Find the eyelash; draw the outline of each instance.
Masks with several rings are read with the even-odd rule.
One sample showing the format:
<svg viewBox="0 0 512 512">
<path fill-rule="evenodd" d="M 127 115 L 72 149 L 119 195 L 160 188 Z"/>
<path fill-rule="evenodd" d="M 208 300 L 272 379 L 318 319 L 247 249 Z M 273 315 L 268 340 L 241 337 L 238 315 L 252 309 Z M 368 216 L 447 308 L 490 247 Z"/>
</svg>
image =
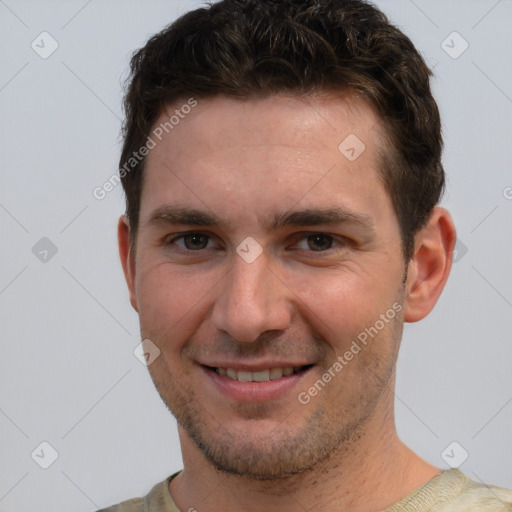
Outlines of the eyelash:
<svg viewBox="0 0 512 512">
<path fill-rule="evenodd" d="M 306 240 L 306 244 L 309 236 L 319 235 L 330 238 L 331 242 L 334 246 L 322 251 L 323 250 L 316 251 L 304 249 L 297 249 L 313 254 L 311 255 L 317 254 L 322 255 L 337 250 L 339 250 L 348 245 L 348 240 L 343 237 L 333 235 L 323 232 L 306 232 L 301 234 L 300 238 L 297 238 L 293 245 L 297 245 L 301 241 Z M 189 231 L 181 234 L 170 239 L 164 239 L 164 245 L 169 246 L 176 243 L 176 241 L 181 240 L 190 235 L 200 235 L 208 238 L 208 243 L 213 240 L 213 237 L 209 234 L 198 231 Z M 192 256 L 195 254 L 200 254 L 201 252 L 211 248 L 206 247 L 206 248 L 194 250 L 177 246 L 179 251 L 184 254 Z"/>
<path fill-rule="evenodd" d="M 168 245 L 175 244 L 177 240 L 183 239 L 188 236 L 194 235 L 198 235 L 207 237 L 209 242 L 213 239 L 210 235 L 200 232 L 193 231 L 189 232 L 183 233 L 175 237 L 170 240 L 165 242 L 165 245 Z M 178 246 L 179 249 L 184 252 L 189 253 L 198 253 L 205 250 L 206 249 L 194 250 L 183 248 Z"/>
</svg>

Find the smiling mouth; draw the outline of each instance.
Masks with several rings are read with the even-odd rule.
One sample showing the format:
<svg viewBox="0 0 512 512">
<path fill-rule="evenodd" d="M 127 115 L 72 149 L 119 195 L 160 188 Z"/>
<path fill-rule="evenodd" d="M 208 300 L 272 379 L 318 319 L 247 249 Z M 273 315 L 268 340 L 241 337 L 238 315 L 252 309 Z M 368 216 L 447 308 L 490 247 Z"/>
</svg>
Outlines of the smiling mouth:
<svg viewBox="0 0 512 512">
<path fill-rule="evenodd" d="M 229 379 L 241 382 L 267 382 L 271 380 L 275 380 L 295 374 L 302 373 L 314 365 L 303 365 L 305 366 L 291 367 L 283 367 L 271 368 L 253 372 L 241 370 L 237 370 L 233 368 L 215 368 L 206 366 L 207 369 Z"/>
</svg>

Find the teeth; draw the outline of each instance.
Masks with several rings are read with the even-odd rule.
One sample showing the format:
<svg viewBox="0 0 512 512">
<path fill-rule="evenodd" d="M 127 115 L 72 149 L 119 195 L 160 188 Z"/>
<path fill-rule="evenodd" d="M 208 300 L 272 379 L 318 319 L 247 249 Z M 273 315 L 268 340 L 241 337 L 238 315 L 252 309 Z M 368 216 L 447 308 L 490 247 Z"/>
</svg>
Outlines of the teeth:
<svg viewBox="0 0 512 512">
<path fill-rule="evenodd" d="M 283 376 L 283 369 L 281 368 L 271 368 L 269 376 L 270 380 L 272 380 L 280 378 Z"/>
<path fill-rule="evenodd" d="M 252 372 L 242 371 L 238 371 L 237 373 L 237 377 L 239 381 L 244 382 L 250 382 L 253 380 L 252 377 Z"/>
<path fill-rule="evenodd" d="M 262 382 L 270 380 L 270 370 L 265 370 L 257 372 L 252 372 L 252 380 L 258 382 Z M 246 372 L 249 373 L 250 375 L 250 372 Z"/>
<path fill-rule="evenodd" d="M 292 374 L 299 371 L 302 367 L 286 367 L 282 368 L 273 368 L 255 372 L 244 371 L 240 370 L 238 371 L 232 368 L 216 368 L 216 372 L 233 380 L 237 380 L 241 382 L 265 382 L 271 380 L 275 380 Z"/>
</svg>

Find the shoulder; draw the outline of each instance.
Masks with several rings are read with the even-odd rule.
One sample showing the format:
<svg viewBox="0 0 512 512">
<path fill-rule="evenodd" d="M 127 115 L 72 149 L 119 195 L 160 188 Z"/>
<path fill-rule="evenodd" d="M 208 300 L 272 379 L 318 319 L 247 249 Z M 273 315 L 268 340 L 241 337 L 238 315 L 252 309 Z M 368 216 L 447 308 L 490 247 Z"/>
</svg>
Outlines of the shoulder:
<svg viewBox="0 0 512 512">
<path fill-rule="evenodd" d="M 146 496 L 142 498 L 136 498 L 124 501 L 118 504 L 102 509 L 96 512 L 179 512 L 174 503 L 169 492 L 169 481 L 180 472 L 178 472 L 165 479 L 165 480 L 156 484 Z"/>
<path fill-rule="evenodd" d="M 134 498 L 110 507 L 102 509 L 96 512 L 144 512 L 144 498 Z"/>
<path fill-rule="evenodd" d="M 453 510 L 467 511 L 474 510 L 485 512 L 509 512 L 512 508 L 512 490 L 475 481 L 466 476 L 466 482 L 460 494 L 449 506 Z M 441 507 L 439 510 L 443 510 Z"/>
<path fill-rule="evenodd" d="M 512 512 L 512 490 L 475 481 L 456 468 L 444 471 L 405 497 L 384 512 L 498 512 Z"/>
</svg>

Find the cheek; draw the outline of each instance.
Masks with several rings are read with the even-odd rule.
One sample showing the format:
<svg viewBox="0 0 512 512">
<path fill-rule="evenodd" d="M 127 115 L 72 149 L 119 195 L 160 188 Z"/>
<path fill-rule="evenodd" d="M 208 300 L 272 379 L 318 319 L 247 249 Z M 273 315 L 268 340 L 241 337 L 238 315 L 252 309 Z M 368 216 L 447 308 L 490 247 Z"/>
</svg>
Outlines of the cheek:
<svg viewBox="0 0 512 512">
<path fill-rule="evenodd" d="M 159 340 L 160 345 L 167 344 L 172 341 L 173 346 L 181 346 L 198 328 L 199 323 L 206 317 L 211 295 L 219 278 L 208 274 L 199 274 L 195 272 L 178 272 L 167 263 L 152 265 L 145 265 L 137 275 L 136 289 L 142 335 L 152 339 Z"/>
<path fill-rule="evenodd" d="M 294 280 L 287 283 L 299 299 L 296 303 L 301 315 L 316 333 L 323 338 L 330 348 L 325 365 L 330 367 L 338 356 L 342 356 L 348 366 L 343 373 L 351 376 L 355 384 L 364 385 L 364 377 L 368 369 L 380 374 L 382 366 L 387 367 L 394 360 L 398 337 L 395 323 L 398 318 L 396 308 L 400 308 L 400 284 L 399 271 L 386 274 L 373 272 L 366 267 L 356 272 L 334 271 L 330 274 L 319 272 L 313 275 L 294 276 Z M 385 321 L 381 320 L 381 316 L 387 313 Z"/>
<path fill-rule="evenodd" d="M 309 317 L 317 319 L 317 323 L 331 329 L 331 335 L 340 332 L 349 332 L 366 327 L 378 320 L 380 315 L 390 308 L 397 299 L 397 291 L 399 282 L 397 278 L 375 273 L 368 269 L 359 268 L 355 271 L 338 270 L 331 272 L 324 271 L 299 275 L 287 276 L 285 283 L 296 294 L 298 306 L 303 305 L 301 309 L 309 313 Z"/>
</svg>

